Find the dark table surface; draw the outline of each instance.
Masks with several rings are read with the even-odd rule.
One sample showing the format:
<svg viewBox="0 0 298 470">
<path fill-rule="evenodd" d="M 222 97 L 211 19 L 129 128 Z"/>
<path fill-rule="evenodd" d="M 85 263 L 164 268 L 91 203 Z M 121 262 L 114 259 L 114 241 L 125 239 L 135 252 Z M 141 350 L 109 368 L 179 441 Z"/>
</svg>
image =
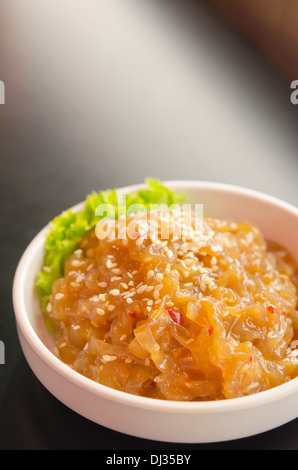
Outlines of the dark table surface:
<svg viewBox="0 0 298 470">
<path fill-rule="evenodd" d="M 127 11 L 117 17 L 117 2 L 110 1 L 104 31 L 105 42 L 99 37 L 90 4 L 86 12 L 83 5 L 72 10 L 73 15 L 66 25 L 66 34 L 60 33 L 64 10 L 58 12 L 58 2 L 27 0 L 22 3 L 11 0 L 0 14 L 0 33 L 6 41 L 0 41 L 0 79 L 6 84 L 6 104 L 0 106 L 0 201 L 1 207 L 0 230 L 0 339 L 5 343 L 5 365 L 0 365 L 0 449 L 37 449 L 160 450 L 265 449 L 298 449 L 298 420 L 261 435 L 230 442 L 204 445 L 182 445 L 148 441 L 116 433 L 88 421 L 63 405 L 44 388 L 30 370 L 21 351 L 16 331 L 11 294 L 14 273 L 21 255 L 30 241 L 42 227 L 58 213 L 82 200 L 89 191 L 142 182 L 147 175 L 163 179 L 196 179 L 220 181 L 254 188 L 271 194 L 298 205 L 297 183 L 298 107 L 291 105 L 289 84 L 282 82 L 267 65 L 204 10 L 198 8 L 187 23 L 189 37 L 180 33 L 185 17 L 179 16 L 180 25 L 177 30 L 177 15 L 169 28 L 167 39 L 161 36 L 157 44 L 177 55 L 171 62 L 157 59 L 155 54 L 149 55 L 145 70 L 134 70 L 136 47 L 147 48 L 154 17 L 146 16 L 146 28 L 137 27 L 144 20 L 143 13 L 132 1 L 126 0 Z M 185 64 L 185 54 L 178 49 L 184 41 L 197 42 Z M 161 76 L 157 83 L 145 78 L 155 65 Z M 158 13 L 159 20 L 153 23 L 158 35 L 165 29 L 160 22 L 164 14 Z M 88 13 L 88 27 L 77 29 L 83 15 Z M 185 71 L 173 82 L 171 73 L 175 68 Z M 121 16 L 120 38 L 112 36 L 114 20 L 118 31 Z M 49 35 L 48 23 L 54 20 L 56 35 Z M 172 40 L 175 27 L 175 47 L 165 44 L 170 36 Z M 141 101 L 145 88 L 151 99 Z M 164 89 L 163 76 L 171 87 Z M 39 24 L 30 21 L 38 14 Z M 100 67 L 94 66 L 99 54 Z M 117 46 L 126 58 L 123 62 Z M 130 64 L 129 74 L 123 63 Z"/>
</svg>

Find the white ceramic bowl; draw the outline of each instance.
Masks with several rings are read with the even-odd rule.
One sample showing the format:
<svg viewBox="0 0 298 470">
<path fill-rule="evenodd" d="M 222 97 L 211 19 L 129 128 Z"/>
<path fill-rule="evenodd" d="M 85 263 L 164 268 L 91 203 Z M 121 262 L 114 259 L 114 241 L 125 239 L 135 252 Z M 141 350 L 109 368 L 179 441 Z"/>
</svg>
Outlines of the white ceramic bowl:
<svg viewBox="0 0 298 470">
<path fill-rule="evenodd" d="M 19 338 L 25 356 L 33 371 L 46 388 L 63 403 L 78 413 L 99 424 L 117 431 L 138 437 L 161 441 L 187 443 L 202 443 L 231 440 L 257 434 L 282 425 L 298 417 L 298 378 L 292 381 L 273 389 L 252 396 L 215 402 L 173 402 L 134 396 L 105 387 L 77 373 L 59 360 L 51 351 L 49 338 L 42 328 L 42 318 L 34 290 L 35 278 L 42 265 L 45 239 L 48 228 L 47 226 L 31 243 L 23 255 L 16 272 L 13 288 L 13 299 Z M 258 226 L 266 237 L 277 241 L 287 247 L 298 261 L 298 209 L 274 198 L 254 191 L 232 186 L 214 183 L 190 181 L 166 182 L 172 189 L 183 190 L 191 203 L 203 203 L 205 212 L 211 217 L 231 219 L 236 221 L 249 220 Z M 140 189 L 143 185 L 121 188 L 121 193 L 128 193 Z"/>
</svg>

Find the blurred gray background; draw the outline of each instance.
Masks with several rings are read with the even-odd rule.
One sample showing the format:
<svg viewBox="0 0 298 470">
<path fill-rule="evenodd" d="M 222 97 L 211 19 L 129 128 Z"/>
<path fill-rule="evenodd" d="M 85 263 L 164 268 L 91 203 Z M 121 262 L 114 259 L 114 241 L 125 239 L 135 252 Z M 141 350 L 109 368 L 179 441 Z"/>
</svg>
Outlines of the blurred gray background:
<svg viewBox="0 0 298 470">
<path fill-rule="evenodd" d="M 290 103 L 290 83 L 283 82 L 274 71 L 199 2 L 155 0 L 1 0 L 0 55 L 1 59 L 0 78 L 6 84 L 6 104 L 0 108 L 1 199 L 9 197 L 13 210 L 24 210 L 30 219 L 30 211 L 43 211 L 40 222 L 44 223 L 57 211 L 81 200 L 89 191 L 141 182 L 147 176 L 169 179 L 198 179 L 227 182 L 271 193 L 297 205 L 298 197 L 296 188 L 298 135 L 297 131 L 298 109 Z"/>
</svg>

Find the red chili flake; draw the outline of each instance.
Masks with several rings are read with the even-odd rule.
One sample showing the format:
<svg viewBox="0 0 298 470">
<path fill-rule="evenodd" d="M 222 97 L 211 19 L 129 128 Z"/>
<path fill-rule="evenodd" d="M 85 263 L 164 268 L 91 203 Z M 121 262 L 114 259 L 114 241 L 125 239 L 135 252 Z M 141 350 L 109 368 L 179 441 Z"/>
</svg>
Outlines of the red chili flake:
<svg viewBox="0 0 298 470">
<path fill-rule="evenodd" d="M 250 363 L 252 363 L 253 357 L 251 355 L 250 359 Z"/>
<path fill-rule="evenodd" d="M 267 308 L 270 313 L 275 313 L 276 309 L 274 306 L 271 305 L 270 304 Z"/>
<path fill-rule="evenodd" d="M 184 319 L 182 314 L 178 311 L 172 308 L 168 308 L 167 311 L 172 320 L 176 323 L 180 325 L 183 325 L 184 323 Z"/>
<path fill-rule="evenodd" d="M 214 330 L 213 326 L 211 326 L 208 330 L 209 335 L 211 336 L 213 334 Z"/>
<path fill-rule="evenodd" d="M 281 314 L 281 315 L 286 316 L 286 312 L 283 310 Z"/>
<path fill-rule="evenodd" d="M 129 312 L 129 316 L 133 318 L 136 318 L 137 314 L 136 316 L 136 312 Z"/>
</svg>

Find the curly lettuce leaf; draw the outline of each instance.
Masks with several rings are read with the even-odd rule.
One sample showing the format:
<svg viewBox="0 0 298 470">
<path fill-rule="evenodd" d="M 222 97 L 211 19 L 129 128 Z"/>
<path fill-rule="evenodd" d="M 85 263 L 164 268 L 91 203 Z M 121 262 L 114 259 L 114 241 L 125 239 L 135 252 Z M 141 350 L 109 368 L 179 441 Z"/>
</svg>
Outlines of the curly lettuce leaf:
<svg viewBox="0 0 298 470">
<path fill-rule="evenodd" d="M 123 213 L 127 213 L 127 209 L 132 206 L 141 206 L 148 210 L 151 204 L 165 204 L 170 207 L 175 204 L 179 204 L 186 201 L 185 195 L 170 189 L 165 186 L 158 180 L 148 178 L 146 181 L 146 188 L 134 193 L 125 196 L 125 204 L 118 206 L 118 194 L 116 189 L 99 192 L 93 192 L 87 196 L 85 201 L 84 210 L 79 212 L 73 212 L 70 208 L 50 222 L 50 229 L 45 242 L 45 252 L 43 268 L 37 276 L 36 285 L 42 309 L 45 312 L 52 291 L 52 287 L 55 281 L 64 276 L 64 265 L 66 258 L 75 251 L 79 243 L 91 229 L 93 229 L 101 217 L 96 214 L 96 210 L 100 205 L 105 204 L 114 208 L 114 212 L 116 217 Z"/>
</svg>

